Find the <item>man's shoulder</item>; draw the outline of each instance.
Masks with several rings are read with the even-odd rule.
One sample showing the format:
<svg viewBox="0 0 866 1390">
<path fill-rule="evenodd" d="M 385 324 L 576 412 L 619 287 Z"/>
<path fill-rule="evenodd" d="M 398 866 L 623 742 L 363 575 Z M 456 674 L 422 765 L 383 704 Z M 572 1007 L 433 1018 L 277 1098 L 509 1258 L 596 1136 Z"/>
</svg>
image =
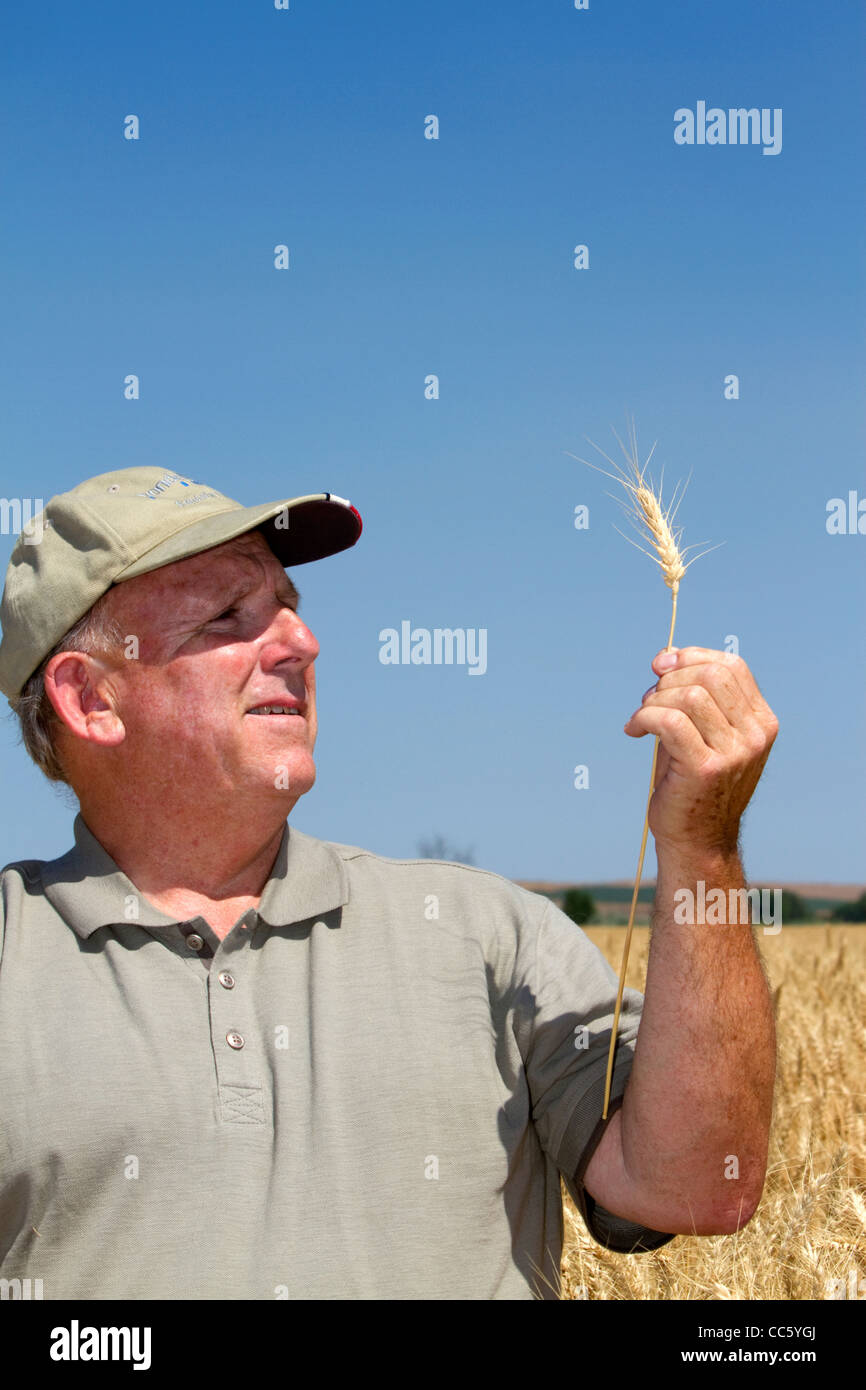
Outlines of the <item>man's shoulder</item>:
<svg viewBox="0 0 866 1390">
<path fill-rule="evenodd" d="M 17 875 L 31 893 L 50 885 L 53 880 L 67 876 L 78 877 L 89 868 L 82 860 L 82 845 L 85 839 L 104 853 L 84 823 L 80 813 L 76 813 L 72 827 L 71 842 L 52 857 L 40 858 L 21 858 L 7 863 L 0 868 L 0 884 L 13 884 Z"/>
<path fill-rule="evenodd" d="M 531 913 L 543 912 L 549 903 L 548 899 L 491 870 L 460 862 L 428 858 L 387 856 L 361 846 L 322 839 L 292 827 L 292 834 L 324 846 L 338 856 L 350 873 L 365 874 L 372 880 L 391 881 L 398 887 L 402 884 L 423 888 L 424 884 L 437 884 L 465 897 L 483 897 L 490 901 L 499 899 Z"/>
<path fill-rule="evenodd" d="M 0 868 L 0 885 L 6 886 L 8 876 L 16 874 L 23 880 L 26 886 L 33 887 L 38 885 L 41 881 L 43 872 L 46 866 L 50 861 L 34 859 L 23 859 L 10 862 Z"/>
<path fill-rule="evenodd" d="M 2 953 L 6 934 L 7 921 L 13 922 L 29 913 L 28 904 L 42 893 L 42 874 L 47 861 L 33 859 L 10 861 L 0 869 L 0 957 Z"/>
<path fill-rule="evenodd" d="M 51 859 L 24 858 L 9 862 L 0 868 L 0 884 L 5 888 L 16 883 L 16 878 L 22 881 L 25 890 L 31 893 L 40 891 L 46 882 L 50 882 L 52 877 L 62 873 L 74 854 L 74 850 L 68 849 Z"/>
</svg>

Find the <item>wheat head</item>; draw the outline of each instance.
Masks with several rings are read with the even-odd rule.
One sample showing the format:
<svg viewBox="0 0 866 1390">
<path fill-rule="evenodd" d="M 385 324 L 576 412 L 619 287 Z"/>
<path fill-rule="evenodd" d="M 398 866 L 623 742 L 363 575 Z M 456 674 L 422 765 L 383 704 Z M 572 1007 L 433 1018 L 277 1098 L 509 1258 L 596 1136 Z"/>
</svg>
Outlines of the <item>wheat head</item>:
<svg viewBox="0 0 866 1390">
<path fill-rule="evenodd" d="M 653 491 L 644 486 L 639 486 L 636 491 L 636 498 L 644 521 L 658 556 L 657 562 L 661 567 L 665 583 L 673 592 L 677 591 L 685 570 L 677 540 L 672 531 L 669 521 Z"/>
<path fill-rule="evenodd" d="M 648 540 L 656 554 L 624 537 L 660 566 L 665 583 L 676 598 L 680 582 L 690 564 L 700 556 L 695 555 L 686 563 L 685 554 L 696 546 L 681 548 L 682 527 L 674 528 L 676 514 L 689 480 L 683 486 L 678 499 L 679 483 L 668 507 L 664 507 L 662 499 L 663 477 L 657 489 L 647 470 L 656 447 L 655 443 L 644 465 L 640 466 L 633 418 L 629 433 L 630 450 L 626 448 L 616 431 L 612 430 L 627 460 L 628 471 L 624 470 L 591 440 L 586 440 L 614 469 L 613 473 L 575 455 L 570 456 L 621 483 L 629 495 L 629 504 L 622 504 L 628 519 L 642 539 Z"/>
<path fill-rule="evenodd" d="M 666 510 L 662 502 L 663 477 L 657 490 L 647 471 L 655 445 L 642 468 L 639 461 L 633 416 L 630 425 L 630 452 L 614 429 L 613 432 L 626 458 L 628 471 L 624 470 L 592 441 L 588 441 L 614 469 L 613 474 L 586 459 L 577 459 L 621 483 L 629 495 L 629 503 L 623 505 L 629 520 L 640 536 L 651 544 L 655 554 L 641 545 L 635 546 L 660 566 L 664 580 L 672 594 L 672 608 L 667 650 L 671 651 L 676 620 L 678 588 L 687 568 L 698 556 L 685 563 L 686 551 L 679 546 L 682 528 L 674 529 L 676 512 L 685 490 L 684 486 L 678 502 L 675 489 L 671 503 Z M 602 1116 L 607 1119 L 620 1012 L 632 932 L 648 834 L 650 805 L 654 792 L 660 737 L 655 735 L 649 793 L 646 806 L 640 852 L 622 958 L 609 1051 Z"/>
</svg>

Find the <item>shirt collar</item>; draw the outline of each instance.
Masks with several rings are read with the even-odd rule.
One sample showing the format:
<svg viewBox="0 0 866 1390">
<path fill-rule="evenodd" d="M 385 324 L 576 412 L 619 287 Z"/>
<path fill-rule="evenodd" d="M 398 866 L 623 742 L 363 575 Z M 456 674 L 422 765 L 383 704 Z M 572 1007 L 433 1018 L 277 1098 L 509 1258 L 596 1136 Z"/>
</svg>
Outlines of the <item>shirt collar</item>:
<svg viewBox="0 0 866 1390">
<path fill-rule="evenodd" d="M 42 882 L 45 897 L 80 938 L 86 939 L 102 926 L 132 923 L 148 927 L 167 927 L 179 922 L 151 905 L 118 866 L 77 813 L 74 823 L 75 846 L 62 856 L 43 865 Z M 348 877 L 344 862 L 328 843 L 305 834 L 286 823 L 277 856 L 258 908 L 258 917 L 272 927 L 300 922 L 344 904 L 349 900 Z"/>
</svg>

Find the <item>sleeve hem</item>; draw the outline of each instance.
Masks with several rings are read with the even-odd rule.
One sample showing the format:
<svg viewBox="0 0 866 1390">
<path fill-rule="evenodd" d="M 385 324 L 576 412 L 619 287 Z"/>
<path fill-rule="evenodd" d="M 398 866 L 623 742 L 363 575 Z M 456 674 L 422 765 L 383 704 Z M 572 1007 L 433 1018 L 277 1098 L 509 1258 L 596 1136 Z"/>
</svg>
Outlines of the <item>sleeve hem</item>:
<svg viewBox="0 0 866 1390">
<path fill-rule="evenodd" d="M 614 1115 L 622 1107 L 624 1095 L 621 1091 L 609 1104 L 607 1117 L 599 1119 L 583 1150 L 572 1174 L 562 1173 L 568 1191 L 580 1213 L 588 1232 L 597 1243 L 617 1253 L 646 1253 L 657 1249 L 675 1239 L 675 1233 L 658 1232 L 641 1224 L 608 1212 L 584 1188 L 584 1177 L 592 1157 Z"/>
</svg>

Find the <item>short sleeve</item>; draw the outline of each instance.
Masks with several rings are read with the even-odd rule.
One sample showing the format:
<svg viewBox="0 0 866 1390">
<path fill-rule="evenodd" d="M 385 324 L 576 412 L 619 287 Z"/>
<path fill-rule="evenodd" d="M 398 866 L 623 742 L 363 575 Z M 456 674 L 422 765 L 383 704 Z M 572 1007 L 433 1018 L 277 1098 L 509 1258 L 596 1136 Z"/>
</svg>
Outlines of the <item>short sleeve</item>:
<svg viewBox="0 0 866 1390">
<path fill-rule="evenodd" d="M 604 1130 L 620 1106 L 632 1065 L 644 996 L 633 989 L 624 990 L 620 1012 L 608 1117 L 602 1120 L 607 1063 L 618 984 L 617 975 L 581 928 L 549 901 L 538 926 L 534 964 L 523 981 L 521 1004 L 526 1030 L 524 1063 L 532 1104 L 532 1117 L 541 1145 L 555 1163 L 591 1235 L 600 1244 L 615 1251 L 634 1253 L 655 1249 L 673 1239 L 675 1234 L 658 1232 L 606 1211 L 584 1190 L 583 1177 Z"/>
</svg>

